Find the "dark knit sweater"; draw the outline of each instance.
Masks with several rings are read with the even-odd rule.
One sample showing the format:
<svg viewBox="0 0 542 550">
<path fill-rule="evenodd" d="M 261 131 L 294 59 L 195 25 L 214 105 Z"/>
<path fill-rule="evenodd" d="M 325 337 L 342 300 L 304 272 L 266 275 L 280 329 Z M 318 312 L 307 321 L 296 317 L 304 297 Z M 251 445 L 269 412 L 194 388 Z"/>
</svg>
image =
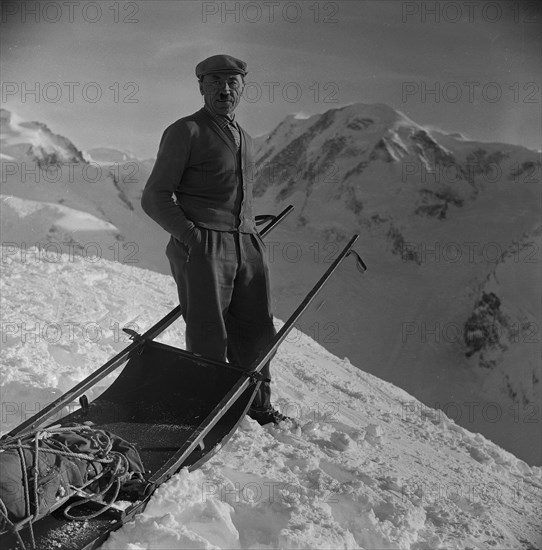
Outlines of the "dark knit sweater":
<svg viewBox="0 0 542 550">
<path fill-rule="evenodd" d="M 253 209 L 252 184 L 250 174 L 253 168 L 252 153 L 252 141 L 249 135 L 239 127 L 241 134 L 241 148 L 238 152 L 232 137 L 202 108 L 192 115 L 177 120 L 164 131 L 155 164 L 143 192 L 141 203 L 144 211 L 167 231 L 182 242 L 194 225 L 205 228 L 222 231 L 255 232 Z"/>
</svg>

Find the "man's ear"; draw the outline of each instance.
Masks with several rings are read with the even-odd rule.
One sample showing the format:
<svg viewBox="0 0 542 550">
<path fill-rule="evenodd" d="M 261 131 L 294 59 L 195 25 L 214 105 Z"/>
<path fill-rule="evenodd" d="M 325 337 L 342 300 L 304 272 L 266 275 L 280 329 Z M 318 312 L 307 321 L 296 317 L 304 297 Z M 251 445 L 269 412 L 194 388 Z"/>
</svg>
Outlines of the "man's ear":
<svg viewBox="0 0 542 550">
<path fill-rule="evenodd" d="M 199 79 L 198 81 L 199 87 L 200 92 L 202 96 L 204 95 L 203 86 L 203 79 Z"/>
</svg>

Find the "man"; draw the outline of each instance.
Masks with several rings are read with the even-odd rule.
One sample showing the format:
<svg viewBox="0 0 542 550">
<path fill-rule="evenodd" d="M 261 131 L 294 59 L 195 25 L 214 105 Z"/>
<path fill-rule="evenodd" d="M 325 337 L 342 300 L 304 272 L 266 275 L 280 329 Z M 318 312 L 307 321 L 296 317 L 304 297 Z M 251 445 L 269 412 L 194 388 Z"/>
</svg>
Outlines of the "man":
<svg viewBox="0 0 542 550">
<path fill-rule="evenodd" d="M 247 369 L 275 335 L 269 287 L 269 277 L 264 245 L 256 230 L 253 212 L 252 185 L 248 175 L 252 161 L 252 139 L 236 122 L 233 114 L 243 92 L 246 63 L 229 55 L 214 55 L 196 65 L 196 74 L 205 106 L 192 115 L 179 119 L 165 130 L 160 143 L 157 159 L 142 196 L 142 206 L 145 212 L 172 235 L 166 251 L 178 290 L 182 314 L 186 324 L 186 344 L 188 350 L 216 360 L 227 361 Z M 261 424 L 277 423 L 285 418 L 270 405 L 270 371 L 268 362 L 260 372 L 265 378 L 250 408 L 249 415 Z"/>
</svg>

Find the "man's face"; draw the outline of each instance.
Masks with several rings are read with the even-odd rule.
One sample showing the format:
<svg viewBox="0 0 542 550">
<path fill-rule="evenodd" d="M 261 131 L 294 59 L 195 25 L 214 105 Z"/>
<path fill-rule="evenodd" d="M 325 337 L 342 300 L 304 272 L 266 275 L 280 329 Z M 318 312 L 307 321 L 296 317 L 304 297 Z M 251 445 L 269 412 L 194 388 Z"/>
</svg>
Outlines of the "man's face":
<svg viewBox="0 0 542 550">
<path fill-rule="evenodd" d="M 233 73 L 214 73 L 205 75 L 199 84 L 201 93 L 204 97 L 205 104 L 210 110 L 219 115 L 227 115 L 232 114 L 239 102 L 241 97 L 244 85 L 243 77 L 239 74 Z"/>
</svg>

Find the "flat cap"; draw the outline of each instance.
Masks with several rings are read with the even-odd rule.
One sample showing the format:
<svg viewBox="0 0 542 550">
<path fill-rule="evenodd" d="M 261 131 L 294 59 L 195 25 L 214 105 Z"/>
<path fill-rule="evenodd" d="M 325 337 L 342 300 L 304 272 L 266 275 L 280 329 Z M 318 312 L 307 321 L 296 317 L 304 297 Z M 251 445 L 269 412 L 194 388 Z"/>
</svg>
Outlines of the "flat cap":
<svg viewBox="0 0 542 550">
<path fill-rule="evenodd" d="M 243 61 L 228 55 L 222 54 L 218 54 L 210 57 L 198 63 L 195 70 L 197 78 L 199 79 L 208 74 L 224 72 L 228 72 L 245 75 L 247 74 L 247 64 Z"/>
</svg>

